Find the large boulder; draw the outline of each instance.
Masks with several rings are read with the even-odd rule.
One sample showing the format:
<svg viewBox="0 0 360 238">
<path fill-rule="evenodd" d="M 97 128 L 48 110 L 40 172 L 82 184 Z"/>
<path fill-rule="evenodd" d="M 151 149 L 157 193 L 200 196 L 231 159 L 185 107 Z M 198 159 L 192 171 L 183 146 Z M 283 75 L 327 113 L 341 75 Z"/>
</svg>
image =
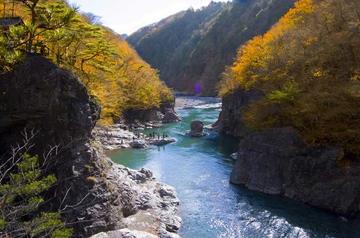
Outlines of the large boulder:
<svg viewBox="0 0 360 238">
<path fill-rule="evenodd" d="M 130 142 L 130 146 L 135 149 L 142 149 L 147 148 L 147 144 L 145 140 L 138 139 L 136 140 L 132 140 L 134 141 Z"/>
<path fill-rule="evenodd" d="M 297 132 L 291 128 L 275 128 L 252 134 L 244 138 L 240 143 L 240 148 L 238 152 L 238 157 L 231 176 L 231 182 L 235 184 L 242 184 L 251 189 L 269 194 L 280 195 L 306 203 L 316 207 L 328 210 L 346 216 L 357 216 L 360 212 L 360 163 L 355 161 L 344 163 L 341 159 L 344 152 L 339 148 L 330 147 L 314 148 L 305 145 Z"/>
<path fill-rule="evenodd" d="M 200 121 L 193 121 L 191 124 L 191 130 L 188 134 L 189 136 L 194 137 L 202 137 L 206 135 L 206 133 L 204 131 L 204 123 Z"/>
</svg>

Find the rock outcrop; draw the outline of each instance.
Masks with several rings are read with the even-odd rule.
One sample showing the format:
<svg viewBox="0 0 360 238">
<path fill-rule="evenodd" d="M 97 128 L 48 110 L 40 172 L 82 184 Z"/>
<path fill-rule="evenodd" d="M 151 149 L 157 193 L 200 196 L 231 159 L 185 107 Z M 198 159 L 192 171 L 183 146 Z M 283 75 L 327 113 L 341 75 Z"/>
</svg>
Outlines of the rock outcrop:
<svg viewBox="0 0 360 238">
<path fill-rule="evenodd" d="M 175 106 L 175 102 L 165 102 L 158 108 L 147 109 L 141 110 L 136 110 L 134 109 L 126 111 L 123 116 L 124 119 L 126 124 L 130 125 L 131 127 L 135 126 L 136 128 L 137 124 L 143 124 L 150 123 L 154 124 L 179 122 L 181 120 L 180 118 L 175 111 L 174 106 Z"/>
<path fill-rule="evenodd" d="M 128 130 L 127 131 L 127 126 L 119 124 L 115 125 L 105 127 L 101 126 L 96 126 L 93 131 L 93 135 L 95 139 L 101 144 L 104 149 L 108 151 L 111 150 L 115 150 L 125 148 L 131 148 L 140 149 L 149 147 L 150 145 L 159 146 L 164 146 L 176 142 L 176 139 L 171 137 L 163 137 L 159 135 L 158 137 L 154 136 L 150 137 L 150 136 L 143 133 L 138 133 L 136 134 Z"/>
<path fill-rule="evenodd" d="M 181 220 L 177 215 L 178 200 L 174 189 L 155 180 L 149 170 L 134 171 L 114 164 L 103 154 L 101 145 L 92 139 L 91 134 L 99 115 L 100 108 L 90 98 L 85 87 L 70 73 L 61 69 L 46 59 L 39 56 L 29 55 L 14 71 L 0 75 L 0 160 L 7 159 L 12 146 L 22 142 L 24 136 L 33 137 L 31 142 L 34 146 L 29 149 L 31 154 L 42 155 L 49 151 L 49 147 L 56 146 L 56 151 L 45 173 L 55 174 L 57 178 L 57 186 L 45 195 L 48 200 L 46 209 L 58 211 L 59 207 L 63 212 L 63 217 L 68 224 L 73 224 L 75 238 L 88 237 L 97 233 L 128 228 L 132 230 L 144 231 L 160 237 L 170 237 L 181 226 Z"/>
<path fill-rule="evenodd" d="M 200 121 L 193 121 L 191 124 L 191 128 L 190 132 L 187 133 L 188 136 L 193 137 L 202 137 L 206 135 L 206 133 L 204 131 L 204 123 Z"/>
<path fill-rule="evenodd" d="M 173 103 L 163 103 L 160 108 L 160 111 L 163 115 L 162 119 L 162 123 L 169 123 L 178 122 L 182 120 L 176 112 L 174 108 L 175 106 L 175 102 L 171 102 Z"/>
<path fill-rule="evenodd" d="M 160 183 L 155 180 L 151 171 L 144 169 L 138 171 L 132 170 L 120 165 L 116 165 L 108 161 L 111 165 L 109 170 L 106 173 L 106 177 L 105 181 L 109 192 L 111 192 L 109 199 L 106 203 L 89 209 L 95 209 L 94 214 L 96 214 L 104 209 L 108 213 L 113 215 L 117 214 L 121 216 L 118 224 L 110 230 L 115 230 L 127 228 L 131 230 L 146 232 L 151 234 L 157 237 L 164 238 L 176 236 L 176 232 L 180 229 L 182 222 L 181 218 L 177 215 L 179 203 L 175 190 L 170 186 Z"/>
<path fill-rule="evenodd" d="M 254 90 L 247 91 L 243 90 L 239 90 L 234 93 L 226 96 L 222 100 L 222 110 L 220 114 L 219 119 L 212 127 L 222 133 L 236 137 L 243 137 L 250 133 L 251 131 L 245 124 L 242 119 L 242 113 L 251 103 L 255 102 L 263 97 L 263 95 L 260 91 Z"/>
<path fill-rule="evenodd" d="M 11 145 L 14 145 L 21 140 L 21 132 L 26 128 L 30 129 L 34 128 L 39 132 L 35 142 L 39 151 L 50 145 L 57 145 L 80 144 L 87 141 L 98 118 L 100 108 L 90 99 L 86 89 L 73 75 L 66 71 L 62 70 L 44 58 L 37 56 L 29 56 L 24 62 L 16 67 L 15 71 L 0 75 L 0 115 L 0 136 L 1 152 L 5 152 Z"/>
<path fill-rule="evenodd" d="M 270 129 L 262 132 L 254 133 L 244 138 L 240 143 L 240 147 L 238 153 L 238 158 L 231 176 L 231 182 L 235 184 L 242 184 L 251 189 L 269 194 L 280 195 L 306 203 L 313 206 L 346 216 L 355 216 L 360 214 L 360 163 L 357 161 L 349 161 L 346 163 L 341 160 L 343 153 L 341 149 L 331 147 L 315 148 L 311 148 L 305 145 L 295 130 L 290 128 L 282 128 L 278 129 Z"/>
</svg>

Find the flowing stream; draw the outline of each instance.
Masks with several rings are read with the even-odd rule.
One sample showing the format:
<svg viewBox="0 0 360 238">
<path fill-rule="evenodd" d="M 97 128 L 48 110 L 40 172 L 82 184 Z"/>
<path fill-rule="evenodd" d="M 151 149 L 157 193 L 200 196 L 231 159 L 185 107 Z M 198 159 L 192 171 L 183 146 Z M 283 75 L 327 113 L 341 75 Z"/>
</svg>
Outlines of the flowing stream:
<svg viewBox="0 0 360 238">
<path fill-rule="evenodd" d="M 250 191 L 243 187 L 229 184 L 229 179 L 233 164 L 230 155 L 236 151 L 236 141 L 232 138 L 220 136 L 214 132 L 203 138 L 189 138 L 184 136 L 192 120 L 200 120 L 208 124 L 215 123 L 220 111 L 220 102 L 214 98 L 180 97 L 177 101 L 177 111 L 184 121 L 178 123 L 170 124 L 160 129 L 154 129 L 160 133 L 165 133 L 177 139 L 177 143 L 172 144 L 165 147 L 153 148 L 142 150 L 122 150 L 111 153 L 111 158 L 116 162 L 134 169 L 149 168 L 159 180 L 175 187 L 181 202 L 180 212 L 183 219 L 183 226 L 179 234 L 184 238 L 256 238 L 271 237 L 278 238 L 315 237 L 328 238 L 332 237 L 351 238 L 359 238 L 360 234 L 358 221 L 348 221 L 343 218 L 276 196 L 270 196 Z"/>
</svg>

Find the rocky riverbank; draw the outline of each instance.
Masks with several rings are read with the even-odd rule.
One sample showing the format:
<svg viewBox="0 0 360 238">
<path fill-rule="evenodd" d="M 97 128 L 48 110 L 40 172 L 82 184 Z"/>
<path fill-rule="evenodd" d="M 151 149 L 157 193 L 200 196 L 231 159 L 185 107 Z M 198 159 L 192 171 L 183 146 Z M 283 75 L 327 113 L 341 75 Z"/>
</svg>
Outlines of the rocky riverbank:
<svg viewBox="0 0 360 238">
<path fill-rule="evenodd" d="M 132 170 L 120 165 L 115 164 L 106 158 L 102 158 L 106 164 L 107 169 L 101 171 L 104 173 L 103 182 L 106 184 L 107 192 L 102 195 L 108 196 L 105 202 L 101 204 L 97 204 L 89 208 L 88 211 L 92 216 L 96 217 L 100 214 L 105 213 L 112 214 L 110 220 L 117 223 L 110 229 L 103 230 L 103 232 L 93 237 L 106 237 L 105 234 L 111 237 L 123 237 L 118 235 L 123 233 L 125 238 L 127 233 L 134 235 L 131 237 L 154 237 L 173 238 L 180 237 L 175 233 L 180 229 L 182 221 L 178 214 L 179 201 L 174 188 L 165 184 L 158 182 L 153 176 L 151 171 L 144 169 L 138 171 Z M 107 224 L 109 220 L 99 220 L 94 226 Z M 117 236 L 112 235 L 117 234 Z"/>
<path fill-rule="evenodd" d="M 100 107 L 92 101 L 83 85 L 70 73 L 61 69 L 46 59 L 38 56 L 29 55 L 22 64 L 18 65 L 14 71 L 0 76 L 0 99 L 1 103 L 0 112 L 0 156 L 1 161 L 7 160 L 12 151 L 11 147 L 23 142 L 24 138 L 29 141 L 27 153 L 46 156 L 51 154 L 51 162 L 44 173 L 57 175 L 57 185 L 46 194 L 46 208 L 50 211 L 62 210 L 62 217 L 68 226 L 74 229 L 74 237 L 88 237 L 98 233 L 127 229 L 150 234 L 156 237 L 179 237 L 175 234 L 181 224 L 181 219 L 177 214 L 179 202 L 174 189 L 155 180 L 151 172 L 146 170 L 134 171 L 121 166 L 115 165 L 104 155 L 102 144 L 92 137 L 92 131 L 99 117 Z"/>
<path fill-rule="evenodd" d="M 101 144 L 104 149 L 108 151 L 113 150 L 128 148 L 141 149 L 147 148 L 150 146 L 163 146 L 172 143 L 176 142 L 176 139 L 168 136 L 162 135 L 151 136 L 141 132 L 135 133 L 126 129 L 129 127 L 122 124 L 117 124 L 110 126 L 98 126 L 94 128 L 93 133 L 94 138 Z"/>
<path fill-rule="evenodd" d="M 218 122 L 213 126 L 221 132 L 240 138 L 240 142 L 235 164 L 231 177 L 231 183 L 245 185 L 247 188 L 269 194 L 284 196 L 326 210 L 345 216 L 354 217 L 360 215 L 360 163 L 356 161 L 343 161 L 343 152 L 341 148 L 329 147 L 314 148 L 305 144 L 297 132 L 291 128 L 275 128 L 259 132 L 255 132 L 246 127 L 241 118 L 244 109 L 251 103 L 262 97 L 260 92 L 239 90 L 235 93 L 224 98 L 222 109 Z"/>
</svg>

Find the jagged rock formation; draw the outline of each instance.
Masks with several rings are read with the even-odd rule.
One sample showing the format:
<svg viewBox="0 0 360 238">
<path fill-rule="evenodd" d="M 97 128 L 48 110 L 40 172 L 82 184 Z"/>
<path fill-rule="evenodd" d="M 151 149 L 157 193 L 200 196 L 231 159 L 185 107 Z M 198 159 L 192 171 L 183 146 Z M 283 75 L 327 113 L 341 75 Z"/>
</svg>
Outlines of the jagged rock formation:
<svg viewBox="0 0 360 238">
<path fill-rule="evenodd" d="M 266 32 L 293 4 L 295 0 L 235 0 L 230 3 L 218 3 L 212 2 L 209 6 L 196 11 L 191 9 L 169 17 L 156 24 L 151 25 L 140 30 L 127 38 L 141 56 L 155 68 L 160 69 L 160 78 L 165 81 L 168 85 L 178 91 L 207 95 L 216 95 L 216 86 L 220 76 L 224 71 L 226 65 L 230 65 L 236 55 L 238 47 L 255 36 Z"/>
<path fill-rule="evenodd" d="M 212 126 L 217 130 L 225 134 L 237 137 L 242 137 L 246 135 L 252 131 L 245 125 L 245 124 L 242 118 L 242 114 L 249 104 L 258 100 L 262 98 L 263 94 L 259 91 L 255 90 L 247 91 L 240 89 L 239 90 L 222 98 L 222 109 L 218 121 Z"/>
<path fill-rule="evenodd" d="M 231 182 L 237 184 L 243 184 L 250 189 L 270 194 L 281 195 L 324 209 L 346 216 L 355 216 L 360 214 L 360 163 L 356 161 L 345 163 L 341 161 L 343 151 L 339 148 L 328 147 L 318 148 L 311 148 L 306 146 L 296 131 L 290 128 L 278 128 L 252 134 L 248 136 L 240 142 L 240 148 L 238 154 L 238 158 L 231 176 Z"/>
<path fill-rule="evenodd" d="M 243 111 L 249 104 L 263 97 L 258 91 L 246 91 L 239 89 L 238 91 L 225 97 L 223 101 L 222 110 L 219 119 L 215 126 L 220 132 L 240 138 L 240 143 L 234 168 L 231 177 L 231 183 L 245 185 L 249 189 L 275 195 L 280 195 L 309 204 L 313 206 L 346 216 L 356 216 L 360 214 L 360 163 L 356 161 L 343 161 L 343 152 L 341 148 L 329 147 L 310 147 L 305 144 L 297 132 L 291 128 L 276 128 L 258 132 L 250 131 L 241 119 Z"/>
<path fill-rule="evenodd" d="M 58 146 L 58 152 L 51 162 L 46 173 L 55 174 L 58 180 L 56 187 L 46 195 L 48 202 L 45 209 L 54 210 L 63 209 L 63 217 L 67 223 L 72 224 L 75 232 L 74 237 L 88 237 L 94 234 L 101 232 L 126 228 L 149 232 L 157 236 L 166 237 L 178 230 L 181 224 L 181 219 L 176 215 L 179 202 L 173 189 L 156 181 L 149 170 L 135 171 L 113 164 L 103 153 L 101 146 L 92 140 L 91 133 L 99 115 L 100 109 L 90 98 L 84 86 L 70 73 L 61 69 L 46 59 L 36 55 L 28 55 L 22 64 L 17 65 L 14 71 L 0 75 L 0 150 L 1 160 L 7 159 L 11 146 L 22 142 L 24 129 L 31 135 L 33 131 L 35 136 L 32 142 L 35 146 L 28 152 L 40 155 L 48 151 L 50 146 Z"/>
<path fill-rule="evenodd" d="M 180 118 L 175 111 L 174 106 L 175 106 L 175 102 L 166 102 L 168 103 L 164 103 L 159 107 L 161 108 L 146 109 L 142 110 L 140 109 L 136 109 L 128 110 L 124 112 L 123 118 L 126 124 L 134 126 L 134 124 L 155 123 L 153 124 L 178 122 L 181 120 Z"/>
</svg>

